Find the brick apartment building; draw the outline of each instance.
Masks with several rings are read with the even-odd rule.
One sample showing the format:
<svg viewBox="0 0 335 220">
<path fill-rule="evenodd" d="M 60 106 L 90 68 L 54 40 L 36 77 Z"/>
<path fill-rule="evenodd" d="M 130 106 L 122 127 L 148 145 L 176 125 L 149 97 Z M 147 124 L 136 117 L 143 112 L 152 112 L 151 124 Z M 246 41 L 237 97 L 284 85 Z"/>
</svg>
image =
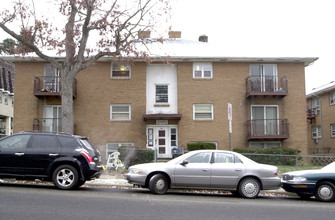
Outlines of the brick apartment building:
<svg viewBox="0 0 335 220">
<path fill-rule="evenodd" d="M 211 142 L 216 144 L 218 149 L 229 149 L 228 103 L 232 104 L 232 124 L 231 147 L 288 147 L 300 149 L 303 154 L 307 153 L 307 136 L 305 82 L 305 68 L 318 58 L 288 57 L 225 57 L 224 52 L 209 43 L 171 38 L 150 51 L 155 61 L 150 64 L 138 60 L 132 66 L 121 62 L 113 63 L 111 59 L 106 58 L 78 74 L 74 87 L 74 112 L 75 134 L 88 136 L 93 144 L 106 156 L 120 146 L 132 146 L 157 149 L 158 158 L 171 158 L 171 147 L 177 146 L 185 148 L 189 142 Z M 31 130 L 58 131 L 61 127 L 61 111 L 60 88 L 57 71 L 40 59 L 27 57 L 14 59 L 16 69 L 15 78 L 15 92 L 16 96 L 14 120 L 14 131 Z M 169 62 L 165 62 L 167 55 Z"/>
<path fill-rule="evenodd" d="M 335 82 L 333 81 L 326 85 L 314 89 L 306 95 L 307 100 L 308 120 L 308 154 L 335 155 Z"/>
<path fill-rule="evenodd" d="M 12 126 L 13 116 L 14 108 L 13 110 L 14 102 L 14 65 L 2 59 L 0 59 L 0 137 L 6 136 L 11 134 L 12 132 Z"/>
</svg>

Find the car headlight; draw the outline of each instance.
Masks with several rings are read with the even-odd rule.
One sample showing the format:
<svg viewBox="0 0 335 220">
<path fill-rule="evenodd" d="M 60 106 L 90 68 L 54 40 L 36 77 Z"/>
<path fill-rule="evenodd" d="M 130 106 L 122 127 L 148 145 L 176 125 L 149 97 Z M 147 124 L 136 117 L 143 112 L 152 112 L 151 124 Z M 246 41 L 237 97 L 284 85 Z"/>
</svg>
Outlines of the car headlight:
<svg viewBox="0 0 335 220">
<path fill-rule="evenodd" d="M 134 168 L 130 168 L 129 171 L 129 173 L 134 174 L 141 174 L 144 172 L 140 169 Z"/>
<path fill-rule="evenodd" d="M 298 176 L 294 176 L 292 180 L 295 181 L 305 181 L 308 180 L 304 177 Z"/>
</svg>

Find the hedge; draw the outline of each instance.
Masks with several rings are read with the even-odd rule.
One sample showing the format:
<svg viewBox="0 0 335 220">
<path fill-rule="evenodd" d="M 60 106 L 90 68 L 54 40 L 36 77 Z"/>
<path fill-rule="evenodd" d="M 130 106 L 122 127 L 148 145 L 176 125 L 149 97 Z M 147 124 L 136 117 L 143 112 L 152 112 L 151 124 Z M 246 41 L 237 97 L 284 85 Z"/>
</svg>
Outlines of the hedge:
<svg viewBox="0 0 335 220">
<path fill-rule="evenodd" d="M 275 156 L 278 155 L 298 155 L 300 152 L 300 150 L 289 148 L 280 147 L 278 148 L 236 148 L 232 151 L 237 152 L 243 154 L 253 160 L 259 163 L 271 164 L 276 165 L 287 165 L 291 166 L 296 164 L 296 157 L 288 156 Z M 269 154 L 267 155 L 258 155 L 260 154 Z M 298 157 L 298 160 L 301 160 L 301 157 Z"/>
<path fill-rule="evenodd" d="M 153 162 L 154 158 L 154 151 L 150 149 L 139 148 L 135 147 L 131 148 L 127 147 L 120 147 L 118 150 L 120 153 L 119 159 L 121 160 L 125 167 L 129 167 L 133 165 L 144 163 L 148 163 Z"/>
<path fill-rule="evenodd" d="M 216 145 L 213 143 L 202 143 L 198 142 L 200 143 L 188 143 L 187 145 L 188 151 L 200 150 L 207 149 L 216 149 Z"/>
</svg>

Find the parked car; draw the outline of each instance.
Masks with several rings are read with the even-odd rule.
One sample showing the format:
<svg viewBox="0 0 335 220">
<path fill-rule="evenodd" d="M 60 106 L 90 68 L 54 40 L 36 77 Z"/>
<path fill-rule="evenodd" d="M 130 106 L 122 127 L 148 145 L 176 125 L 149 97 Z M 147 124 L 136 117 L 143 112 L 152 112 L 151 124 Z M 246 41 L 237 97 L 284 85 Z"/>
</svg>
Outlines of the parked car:
<svg viewBox="0 0 335 220">
<path fill-rule="evenodd" d="M 282 186 L 286 191 L 291 192 L 297 193 L 301 198 L 309 198 L 313 196 L 320 201 L 330 202 L 335 200 L 335 161 L 326 166 L 321 169 L 313 170 L 307 170 L 297 171 L 285 173 L 282 176 Z"/>
<path fill-rule="evenodd" d="M 11 178 L 29 180 L 39 179 L 47 181 L 52 181 L 57 188 L 62 189 L 73 189 L 82 185 L 87 181 L 97 178 L 101 175 L 103 168 L 101 165 L 101 157 L 99 151 L 88 142 L 87 138 L 73 135 L 49 133 L 22 132 L 17 134 L 11 135 L 0 139 L 0 178 Z"/>
<path fill-rule="evenodd" d="M 151 192 L 157 194 L 165 194 L 169 188 L 205 189 L 226 190 L 246 198 L 256 198 L 261 190 L 278 189 L 280 186 L 280 179 L 278 176 L 278 168 L 274 166 L 270 165 L 259 164 L 240 154 L 231 151 L 215 150 L 200 150 L 189 152 L 165 163 L 150 163 L 131 166 L 125 176 L 129 183 L 150 189 Z"/>
</svg>

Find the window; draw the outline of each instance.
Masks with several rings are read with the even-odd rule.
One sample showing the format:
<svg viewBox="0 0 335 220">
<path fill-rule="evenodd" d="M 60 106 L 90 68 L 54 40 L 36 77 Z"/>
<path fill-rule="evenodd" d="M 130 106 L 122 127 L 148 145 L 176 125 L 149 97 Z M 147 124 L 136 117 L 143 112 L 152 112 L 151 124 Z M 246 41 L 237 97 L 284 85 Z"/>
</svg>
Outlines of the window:
<svg viewBox="0 0 335 220">
<path fill-rule="evenodd" d="M 193 119 L 196 120 L 213 120 L 213 105 L 211 104 L 194 104 L 193 107 Z"/>
<path fill-rule="evenodd" d="M 177 146 L 177 129 L 175 128 L 171 128 L 170 132 L 171 138 L 170 136 L 171 143 L 171 147 L 173 147 Z"/>
<path fill-rule="evenodd" d="M 213 72 L 212 63 L 193 63 L 193 78 L 213 78 Z"/>
<path fill-rule="evenodd" d="M 278 106 L 260 106 L 256 105 L 251 107 L 251 115 L 252 119 L 251 123 L 251 131 L 253 136 L 262 135 L 279 135 L 280 131 L 279 129 Z"/>
<path fill-rule="evenodd" d="M 330 104 L 333 105 L 335 104 L 335 91 L 331 92 L 330 93 Z"/>
<path fill-rule="evenodd" d="M 319 105 L 320 101 L 319 97 L 313 97 L 312 100 L 312 108 L 315 115 L 317 115 L 319 111 Z"/>
<path fill-rule="evenodd" d="M 44 84 L 42 89 L 43 91 L 52 92 L 60 92 L 61 89 L 60 84 L 61 86 L 60 79 L 60 74 L 58 69 L 54 67 L 50 64 L 45 64 L 44 67 Z"/>
<path fill-rule="evenodd" d="M 119 142 L 121 143 L 115 142 L 111 142 L 113 143 L 107 143 L 106 148 L 106 159 L 108 160 L 109 155 L 115 152 L 117 152 L 120 147 L 124 147 L 128 148 L 126 147 L 132 148 L 134 145 L 134 143 L 128 142 Z"/>
<path fill-rule="evenodd" d="M 147 131 L 147 143 L 148 147 L 152 147 L 154 146 L 153 142 L 154 144 L 154 136 L 153 132 L 154 134 L 154 129 L 152 128 L 148 128 Z"/>
<path fill-rule="evenodd" d="M 214 156 L 214 163 L 234 163 L 234 155 L 225 153 L 215 153 Z"/>
<path fill-rule="evenodd" d="M 121 120 L 131 120 L 131 106 L 128 104 L 113 104 L 111 105 L 110 114 L 110 120 L 114 121 Z"/>
<path fill-rule="evenodd" d="M 112 78 L 131 78 L 131 67 L 132 66 L 123 64 L 117 63 L 112 63 L 111 79 Z"/>
<path fill-rule="evenodd" d="M 314 139 L 321 138 L 322 136 L 322 131 L 321 127 L 315 126 L 313 127 L 312 128 L 312 138 Z"/>
<path fill-rule="evenodd" d="M 203 153 L 198 153 L 187 158 L 188 163 L 209 163 L 211 155 L 211 153 L 209 152 L 201 152 Z"/>
<path fill-rule="evenodd" d="M 250 142 L 249 145 L 249 147 L 254 148 L 275 148 L 282 147 L 281 142 Z"/>
<path fill-rule="evenodd" d="M 4 99 L 4 104 L 7 105 L 8 105 L 8 94 L 5 94 Z"/>
<path fill-rule="evenodd" d="M 168 85 L 156 85 L 156 103 L 159 104 L 167 104 L 168 102 Z"/>
<path fill-rule="evenodd" d="M 11 148 L 25 148 L 31 136 L 32 135 L 15 135 L 4 139 L 3 138 L 1 142 L 0 140 L 0 149 Z"/>
<path fill-rule="evenodd" d="M 60 147 L 57 140 L 55 136 L 41 135 L 35 135 L 33 138 L 32 145 L 31 143 L 32 148 L 40 149 L 44 149 L 48 148 L 52 149 L 56 148 L 60 148 Z"/>
<path fill-rule="evenodd" d="M 331 125 L 331 137 L 335 137 L 335 124 L 331 124 L 330 127 Z"/>
<path fill-rule="evenodd" d="M 250 67 L 250 79 L 252 83 L 251 86 L 252 91 L 257 92 L 270 92 L 277 91 L 281 88 L 278 88 L 278 82 L 277 65 L 275 64 L 251 64 Z"/>
</svg>

